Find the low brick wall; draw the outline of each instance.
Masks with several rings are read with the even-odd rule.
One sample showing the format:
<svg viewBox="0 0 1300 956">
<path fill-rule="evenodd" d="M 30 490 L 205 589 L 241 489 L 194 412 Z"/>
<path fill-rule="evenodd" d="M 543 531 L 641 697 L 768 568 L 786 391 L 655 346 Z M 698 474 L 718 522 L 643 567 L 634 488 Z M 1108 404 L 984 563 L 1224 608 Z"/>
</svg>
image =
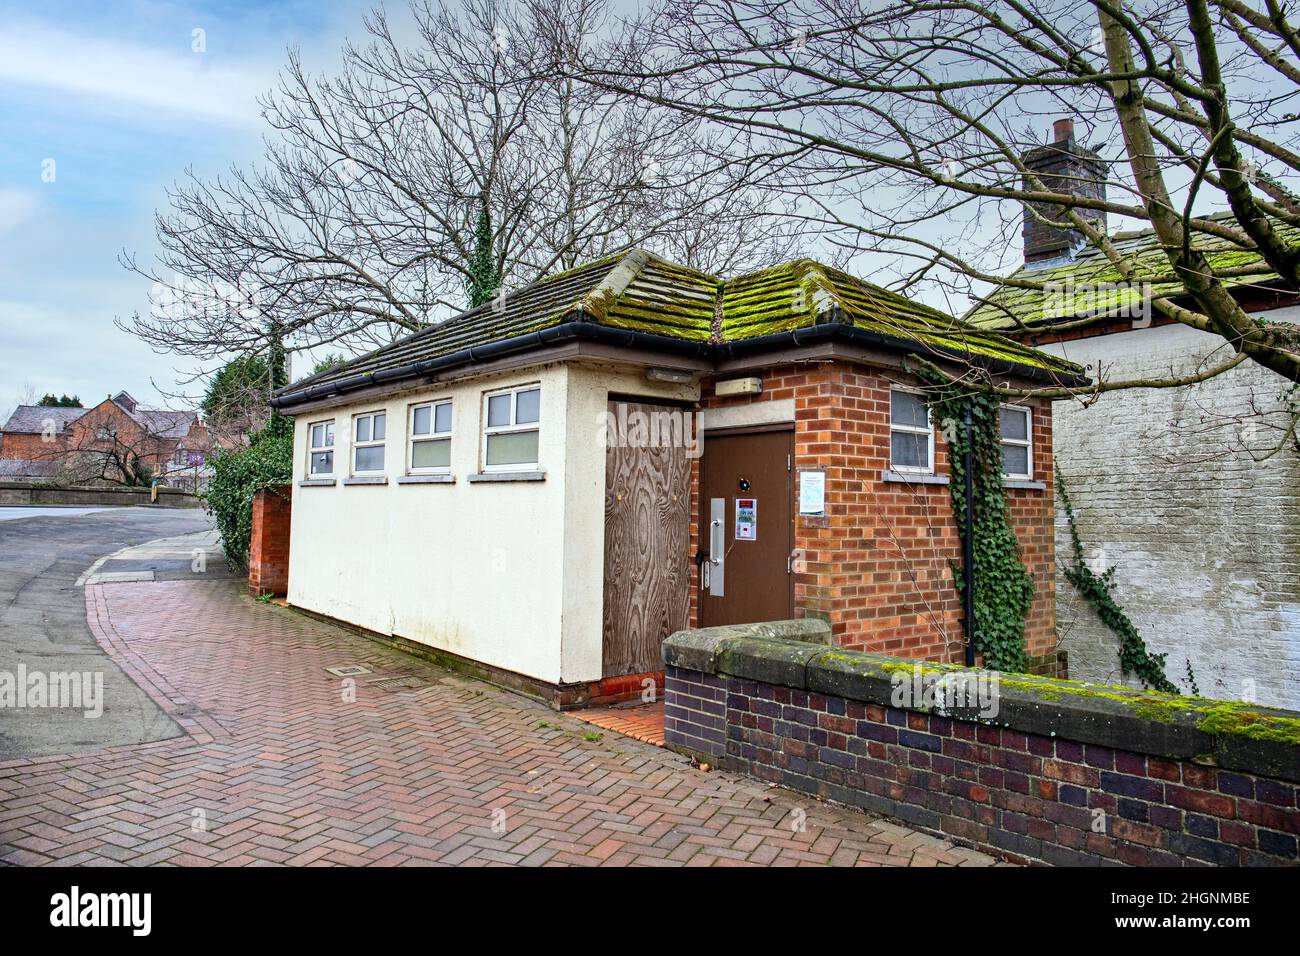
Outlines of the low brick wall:
<svg viewBox="0 0 1300 956">
<path fill-rule="evenodd" d="M 1113 861 L 1136 865 L 1297 864 L 1300 713 L 1027 676 L 1004 677 L 947 665 L 933 665 L 718 628 L 679 632 L 665 641 L 665 743 L 669 748 L 734 771 L 905 821 L 915 827 L 1024 861 L 1083 866 Z"/>
<path fill-rule="evenodd" d="M 150 506 L 198 508 L 203 506 L 202 499 L 188 492 L 173 488 L 159 488 L 156 502 L 151 501 L 150 489 L 112 486 L 58 486 L 27 482 L 5 481 L 0 483 L 0 505 L 35 506 L 46 505 L 95 506 Z"/>
<path fill-rule="evenodd" d="M 253 499 L 248 582 L 250 590 L 258 595 L 269 594 L 280 596 L 287 594 L 290 548 L 291 490 L 290 485 L 278 485 L 258 490 Z"/>
</svg>

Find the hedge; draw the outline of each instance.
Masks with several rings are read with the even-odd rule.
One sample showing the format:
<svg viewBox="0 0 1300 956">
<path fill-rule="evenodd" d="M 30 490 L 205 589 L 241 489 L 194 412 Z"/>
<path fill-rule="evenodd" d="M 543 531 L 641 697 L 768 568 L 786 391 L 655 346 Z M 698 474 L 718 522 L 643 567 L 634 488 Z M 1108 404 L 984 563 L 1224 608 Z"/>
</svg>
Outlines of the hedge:
<svg viewBox="0 0 1300 956">
<path fill-rule="evenodd" d="M 208 512 L 215 517 L 226 556 L 232 567 L 247 569 L 251 536 L 253 497 L 258 490 L 271 485 L 291 483 L 293 437 L 291 429 L 274 423 L 253 435 L 248 447 L 220 454 L 213 462 L 213 474 L 205 497 Z"/>
</svg>

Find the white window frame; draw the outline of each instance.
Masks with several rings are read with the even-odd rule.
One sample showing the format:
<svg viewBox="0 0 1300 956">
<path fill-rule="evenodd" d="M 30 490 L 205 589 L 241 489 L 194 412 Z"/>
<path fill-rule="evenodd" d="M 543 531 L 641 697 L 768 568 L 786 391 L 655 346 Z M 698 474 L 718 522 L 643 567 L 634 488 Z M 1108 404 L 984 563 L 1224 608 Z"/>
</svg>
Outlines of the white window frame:
<svg viewBox="0 0 1300 956">
<path fill-rule="evenodd" d="M 359 449 L 376 447 L 385 448 L 387 436 L 387 409 L 378 408 L 362 413 L 357 413 L 352 416 L 351 429 L 351 447 L 349 453 L 350 475 L 361 477 L 377 476 L 385 474 L 388 462 L 386 447 L 384 451 L 384 467 L 376 470 L 363 471 L 356 468 L 356 453 Z M 365 418 L 371 419 L 371 439 L 363 442 L 356 439 L 358 422 Z M 374 427 L 373 418 L 381 415 L 385 418 L 385 438 L 378 440 L 373 439 Z"/>
<path fill-rule="evenodd" d="M 922 389 L 898 385 L 891 385 L 889 401 L 889 450 L 890 470 L 898 473 L 935 475 L 935 431 L 933 418 L 928 405 L 923 401 L 927 393 Z M 892 452 L 892 435 L 895 431 L 910 434 L 926 434 L 928 441 L 928 467 L 922 467 L 898 464 L 893 461 Z M 921 396 L 926 412 L 927 426 L 923 428 L 909 425 L 895 424 L 892 419 L 892 396 L 895 391 Z"/>
<path fill-rule="evenodd" d="M 1000 445 L 1010 445 L 1027 448 L 1027 472 L 1022 474 L 1004 472 L 1004 477 L 1016 480 L 1032 480 L 1034 471 L 1033 440 L 1033 410 L 1030 406 L 1007 404 L 1000 406 L 1000 410 L 1010 410 L 1024 413 L 1026 426 L 1026 439 L 1007 439 L 1001 435 L 1000 419 L 999 422 L 999 433 Z"/>
<path fill-rule="evenodd" d="M 450 474 L 452 465 L 429 467 L 417 467 L 413 464 L 415 447 L 420 442 L 444 440 L 451 441 L 455 425 L 455 411 L 453 398 L 441 398 L 412 404 L 408 407 L 407 428 L 408 439 L 406 465 L 408 474 L 416 475 L 423 474 Z M 422 408 L 430 408 L 430 434 L 417 436 L 414 432 L 414 420 L 416 411 Z M 444 405 L 451 407 L 452 421 L 451 429 L 444 432 L 437 431 L 437 409 Z"/>
<path fill-rule="evenodd" d="M 509 472 L 534 470 L 540 465 L 539 461 L 496 465 L 487 464 L 488 437 L 497 435 L 535 431 L 539 434 L 538 453 L 539 460 L 541 455 L 540 436 L 541 419 L 540 382 L 533 382 L 484 392 L 481 406 L 482 422 L 480 450 L 481 472 Z M 538 420 L 530 423 L 516 424 L 518 394 L 533 390 L 539 391 Z M 509 393 L 511 397 L 510 420 L 512 424 L 501 426 L 488 426 L 488 413 L 490 398 Z"/>
<path fill-rule="evenodd" d="M 334 418 L 309 422 L 307 429 L 307 475 L 308 479 L 320 477 L 332 477 L 336 474 L 337 462 L 337 423 Z M 331 429 L 335 431 L 334 442 L 328 445 L 314 446 L 312 442 L 314 429 L 318 426 L 326 426 L 327 432 Z M 314 470 L 313 457 L 315 453 L 331 452 L 331 460 L 334 466 L 329 472 L 318 472 Z"/>
</svg>

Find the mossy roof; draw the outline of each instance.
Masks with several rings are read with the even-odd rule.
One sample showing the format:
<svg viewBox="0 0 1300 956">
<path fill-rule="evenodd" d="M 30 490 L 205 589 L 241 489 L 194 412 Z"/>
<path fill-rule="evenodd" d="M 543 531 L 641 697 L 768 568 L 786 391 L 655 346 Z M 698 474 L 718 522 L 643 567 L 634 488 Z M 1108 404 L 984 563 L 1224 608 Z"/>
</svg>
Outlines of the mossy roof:
<svg viewBox="0 0 1300 956">
<path fill-rule="evenodd" d="M 1126 282 L 1100 250 L 1090 246 L 1068 261 L 1027 264 L 1007 278 L 1047 284 L 1047 289 L 1027 289 L 1012 285 L 999 285 L 965 315 L 966 322 L 983 329 L 1002 330 L 1094 317 L 1100 320 L 1115 315 L 1132 315 L 1145 298 L 1185 296 L 1181 283 L 1155 280 L 1169 277 L 1173 271 L 1168 258 L 1152 229 L 1130 234 L 1118 234 L 1113 242 L 1118 251 L 1133 263 L 1137 276 Z M 1198 233 L 1195 242 L 1215 270 L 1238 269 L 1260 263 L 1261 257 L 1257 251 L 1244 249 L 1224 237 Z M 1256 285 L 1279 287 L 1281 281 L 1275 272 L 1220 276 L 1223 284 L 1229 287 Z M 1281 223 L 1273 225 L 1284 236 L 1300 243 L 1300 229 Z M 1209 218 L 1233 222 L 1229 215 L 1217 214 Z"/>
<path fill-rule="evenodd" d="M 286 404 L 299 392 L 362 375 L 389 370 L 578 320 L 688 342 L 723 345 L 827 323 L 849 324 L 915 347 L 917 354 L 944 354 L 1005 361 L 1029 368 L 1078 375 L 1078 367 L 988 330 L 981 329 L 885 289 L 806 258 L 728 279 L 670 262 L 640 249 L 606 257 L 548 277 L 332 369 L 293 383 L 277 395 L 277 404 Z"/>
</svg>

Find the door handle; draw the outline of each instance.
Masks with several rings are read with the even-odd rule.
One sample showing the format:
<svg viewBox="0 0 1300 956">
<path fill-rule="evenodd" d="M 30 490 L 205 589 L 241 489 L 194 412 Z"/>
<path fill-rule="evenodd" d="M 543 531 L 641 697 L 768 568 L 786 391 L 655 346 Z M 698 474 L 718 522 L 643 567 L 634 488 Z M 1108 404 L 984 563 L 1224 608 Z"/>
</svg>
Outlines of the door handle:
<svg viewBox="0 0 1300 956">
<path fill-rule="evenodd" d="M 725 534 L 726 512 L 726 498 L 711 498 L 710 505 L 709 545 L 707 591 L 712 596 L 721 597 L 725 596 L 725 570 L 726 548 Z"/>
</svg>

